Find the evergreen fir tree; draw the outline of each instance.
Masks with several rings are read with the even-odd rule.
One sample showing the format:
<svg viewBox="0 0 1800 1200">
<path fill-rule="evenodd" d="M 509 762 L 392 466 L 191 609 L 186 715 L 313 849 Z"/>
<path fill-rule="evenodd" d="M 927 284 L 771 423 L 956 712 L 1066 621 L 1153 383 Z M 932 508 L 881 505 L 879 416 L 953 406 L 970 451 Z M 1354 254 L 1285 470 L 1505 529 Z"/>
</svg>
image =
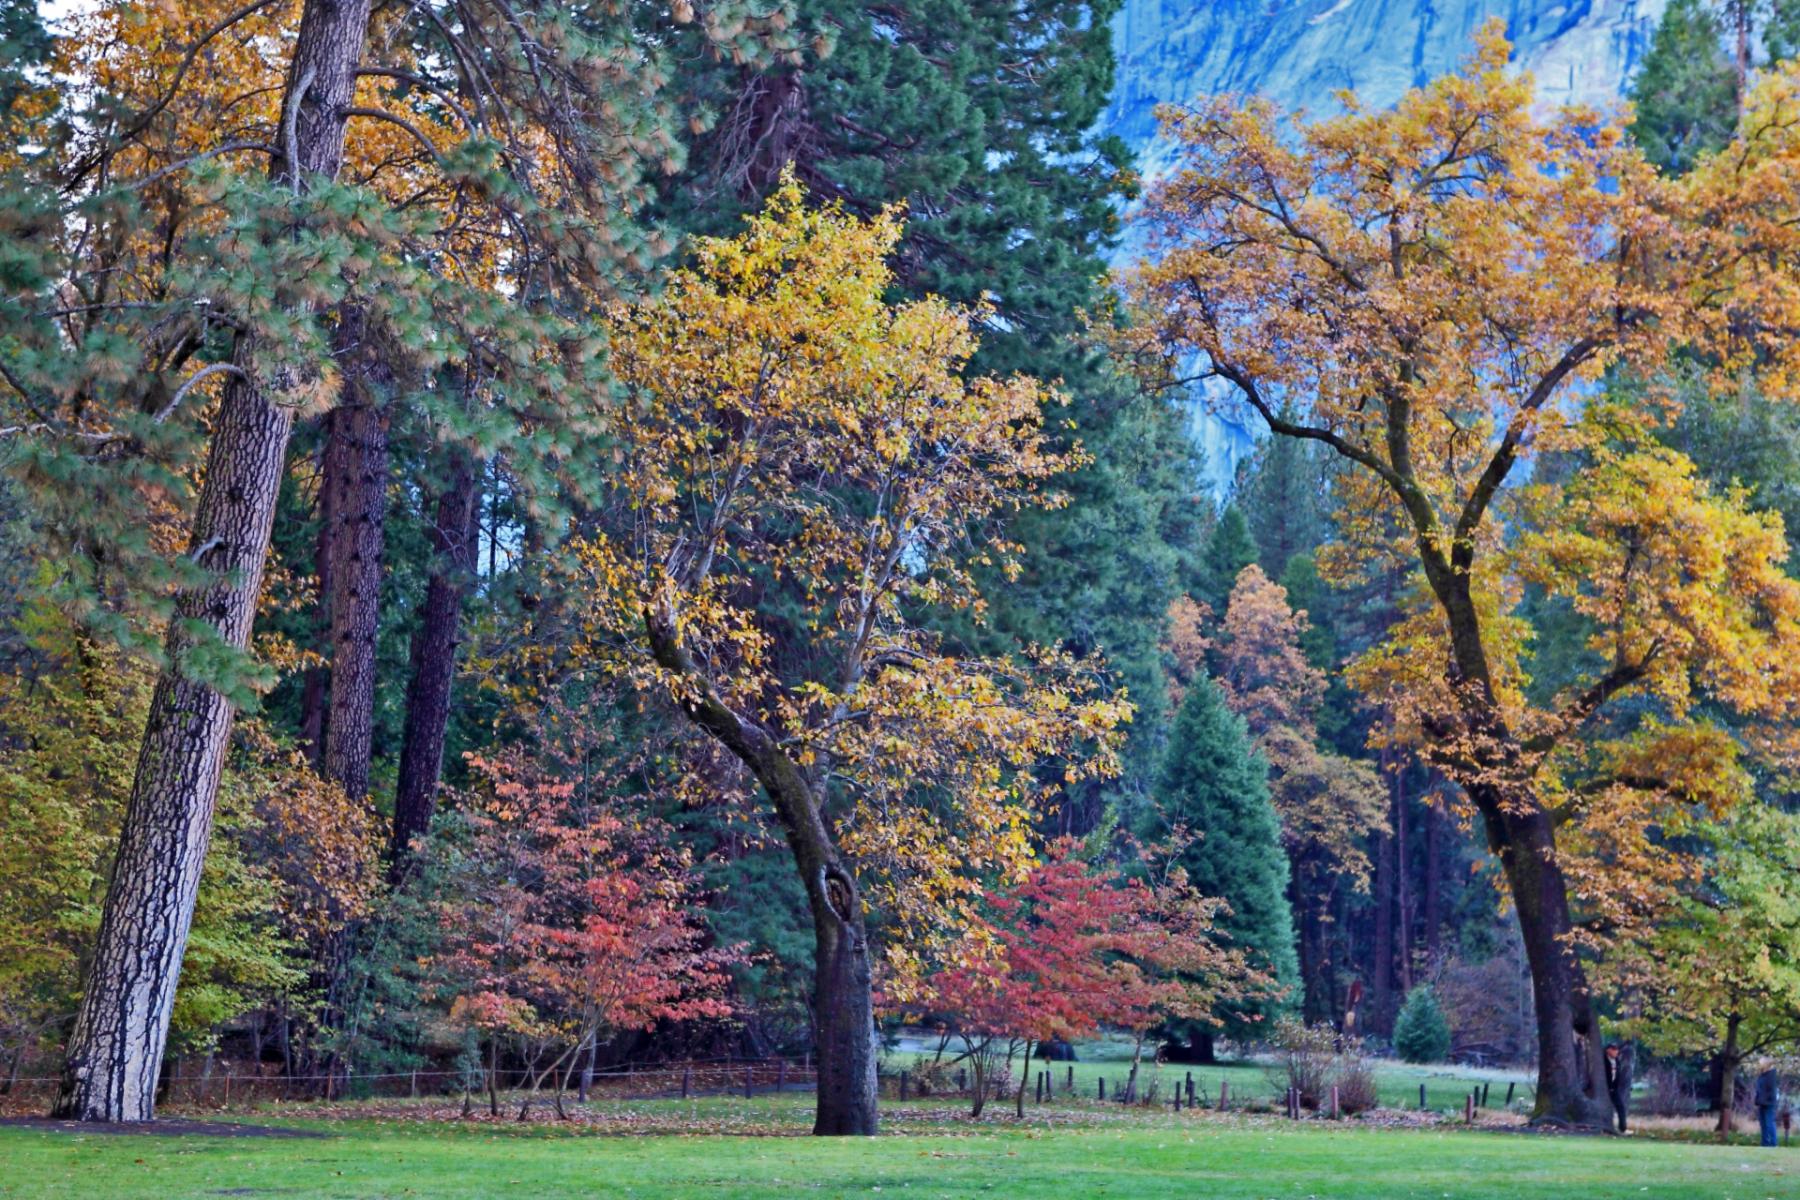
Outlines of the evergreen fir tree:
<svg viewBox="0 0 1800 1200">
<path fill-rule="evenodd" d="M 1005 6 L 966 0 L 799 0 L 794 17 L 800 35 L 812 34 L 811 51 L 747 67 L 694 59 L 683 85 L 711 102 L 718 119 L 690 148 L 691 173 L 669 180 L 667 211 L 685 229 L 725 234 L 772 189 L 782 168 L 791 163 L 813 196 L 837 200 L 864 216 L 896 201 L 908 204 L 908 227 L 896 264 L 901 289 L 911 295 L 934 293 L 961 303 L 991 303 L 1003 320 L 984 331 L 982 356 L 973 369 L 1069 375 L 1074 355 L 1052 349 L 1053 338 L 1077 328 L 1079 311 L 1097 296 L 1104 251 L 1118 229 L 1113 201 L 1130 190 L 1129 154 L 1121 141 L 1091 135 L 1112 86 L 1114 65 L 1109 24 L 1119 0 L 1032 0 Z"/>
<path fill-rule="evenodd" d="M 1233 1004 L 1217 1012 L 1224 1033 L 1235 1040 L 1257 1037 L 1291 1007 L 1299 972 L 1294 929 L 1287 893 L 1288 865 L 1281 844 L 1279 819 L 1268 794 L 1268 765 L 1253 748 L 1243 719 L 1230 711 L 1217 684 L 1202 674 L 1190 685 L 1170 732 L 1169 747 L 1155 793 L 1155 812 L 1140 831 L 1150 839 L 1166 837 L 1176 826 L 1198 836 L 1178 860 L 1200 893 L 1223 898 L 1232 911 L 1220 921 L 1221 931 L 1288 990 L 1288 995 Z M 1210 1043 L 1204 1026 L 1184 1022 L 1169 1034 L 1196 1045 L 1206 1058 Z"/>
<path fill-rule="evenodd" d="M 1327 507 L 1328 460 L 1316 443 L 1294 438 L 1270 437 L 1260 441 L 1252 455 L 1241 465 L 1236 491 L 1236 504 L 1243 509 L 1251 536 L 1258 550 L 1258 562 L 1270 579 L 1280 579 L 1295 556 L 1313 551 L 1325 540 L 1329 530 Z"/>
<path fill-rule="evenodd" d="M 1442 1062 L 1449 1056 L 1451 1035 L 1447 1020 L 1433 988 L 1428 985 L 1419 985 L 1408 991 L 1396 1021 L 1394 1036 L 1395 1050 L 1403 1060 L 1413 1063 Z"/>
<path fill-rule="evenodd" d="M 1736 121 L 1738 104 L 1736 68 L 1725 50 L 1720 20 L 1704 0 L 1671 0 L 1629 94 L 1636 108 L 1631 132 L 1650 161 L 1665 171 L 1678 175 L 1692 168 L 1699 157 L 1728 143 Z"/>
<path fill-rule="evenodd" d="M 1243 510 L 1235 503 L 1225 508 L 1212 530 L 1202 553 L 1198 569 L 1195 596 L 1209 605 L 1216 617 L 1224 613 L 1233 585 L 1244 568 L 1259 560 L 1258 548 Z"/>
<path fill-rule="evenodd" d="M 1194 570 L 1200 542 L 1200 519 L 1210 504 L 1196 492 L 1195 448 L 1179 418 L 1159 397 L 1129 391 L 1115 382 L 1119 398 L 1081 439 L 1095 461 L 1067 479 L 1068 505 L 1062 509 L 1021 513 L 1012 524 L 1012 536 L 1029 549 L 1017 578 L 995 586 L 986 636 L 1026 644 L 1057 645 L 1079 656 L 1103 655 L 1110 675 L 1137 705 L 1118 780 L 1090 780 L 1061 808 L 1062 832 L 1080 834 L 1094 827 L 1107 803 L 1119 803 L 1127 820 L 1141 807 L 1153 782 L 1170 717 L 1161 640 L 1163 614 Z"/>
</svg>

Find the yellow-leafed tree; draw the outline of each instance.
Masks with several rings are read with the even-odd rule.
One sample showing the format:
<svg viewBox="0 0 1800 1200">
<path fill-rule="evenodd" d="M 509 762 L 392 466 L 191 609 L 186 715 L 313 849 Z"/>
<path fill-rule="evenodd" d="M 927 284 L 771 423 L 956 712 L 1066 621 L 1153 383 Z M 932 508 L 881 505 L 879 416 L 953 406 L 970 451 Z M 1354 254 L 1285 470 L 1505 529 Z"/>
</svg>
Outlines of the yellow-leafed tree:
<svg viewBox="0 0 1800 1200">
<path fill-rule="evenodd" d="M 986 874 L 1019 879 L 1033 860 L 1030 823 L 1043 782 L 1111 769 L 1116 726 L 1129 711 L 1072 662 L 1048 651 L 1021 662 L 969 658 L 920 621 L 928 612 L 982 611 L 972 567 L 1013 557 L 1000 525 L 1020 506 L 1058 502 L 1046 485 L 1078 457 L 1052 448 L 1044 412 L 1056 399 L 1032 379 L 966 377 L 981 315 L 934 299 L 886 303 L 899 213 L 863 222 L 832 208 L 812 209 L 790 179 L 736 239 L 700 241 L 693 268 L 675 273 L 657 298 L 613 307 L 608 317 L 611 365 L 625 393 L 610 534 L 585 543 L 584 658 L 672 703 L 748 768 L 779 821 L 807 893 L 816 936 L 816 1015 L 820 1076 L 816 1133 L 870 1133 L 876 1122 L 868 908 L 878 908 L 893 929 L 926 937 L 953 925 Z M 897 988 L 911 975 L 913 937 L 899 936 L 888 957 Z"/>
</svg>

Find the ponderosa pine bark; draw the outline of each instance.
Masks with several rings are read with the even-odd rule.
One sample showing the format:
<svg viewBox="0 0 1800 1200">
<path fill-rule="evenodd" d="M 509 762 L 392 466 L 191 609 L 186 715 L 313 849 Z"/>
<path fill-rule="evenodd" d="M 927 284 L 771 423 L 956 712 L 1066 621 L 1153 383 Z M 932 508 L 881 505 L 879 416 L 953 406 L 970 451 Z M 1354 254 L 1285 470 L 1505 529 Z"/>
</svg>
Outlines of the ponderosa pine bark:
<svg viewBox="0 0 1800 1200">
<path fill-rule="evenodd" d="M 658 614 L 645 614 L 652 652 L 659 664 L 693 682 L 697 694 L 682 706 L 688 718 L 732 752 L 757 778 L 775 809 L 807 895 L 815 932 L 814 1016 L 818 1082 L 814 1135 L 873 1135 L 878 1131 L 877 1088 L 871 960 L 861 897 L 853 876 L 841 863 L 822 811 L 822 796 L 804 770 L 785 753 L 772 733 L 755 720 L 735 713 L 714 691 L 682 645 L 673 620 Z"/>
<path fill-rule="evenodd" d="M 410 650 L 410 677 L 389 854 L 390 881 L 401 877 L 413 842 L 428 833 L 435 809 L 437 785 L 440 779 L 461 628 L 461 607 L 476 568 L 480 508 L 477 464 L 465 450 L 450 451 L 449 476 L 436 505 L 435 520 L 429 531 L 432 555 L 426 591 Z"/>
<path fill-rule="evenodd" d="M 168 661 L 155 688 L 108 891 L 95 954 L 70 1039 L 55 1115 L 89 1121 L 151 1120 L 155 1093 L 235 709 L 220 689 L 189 677 L 184 659 L 196 641 L 193 624 L 235 649 L 246 646 L 253 623 L 293 418 L 261 373 L 255 336 L 244 335 L 232 348 L 236 372 L 226 387 L 215 425 L 191 537 L 191 556 L 212 573 L 211 583 L 180 592 L 167 643 Z M 346 118 L 368 26 L 370 0 L 306 0 L 282 102 L 293 159 L 280 155 L 272 165 L 272 177 L 302 189 L 310 178 L 334 178 L 342 163 Z"/>
<path fill-rule="evenodd" d="M 330 529 L 324 539 L 329 559 L 327 602 L 330 622 L 330 683 L 321 768 L 324 777 L 338 783 L 353 801 L 367 798 L 372 754 L 377 646 L 387 473 L 387 417 L 383 401 L 393 374 L 370 339 L 367 320 L 359 305 L 341 306 L 335 349 L 345 368 L 340 402 L 329 415 L 322 485 L 327 497 L 324 509 Z"/>
</svg>

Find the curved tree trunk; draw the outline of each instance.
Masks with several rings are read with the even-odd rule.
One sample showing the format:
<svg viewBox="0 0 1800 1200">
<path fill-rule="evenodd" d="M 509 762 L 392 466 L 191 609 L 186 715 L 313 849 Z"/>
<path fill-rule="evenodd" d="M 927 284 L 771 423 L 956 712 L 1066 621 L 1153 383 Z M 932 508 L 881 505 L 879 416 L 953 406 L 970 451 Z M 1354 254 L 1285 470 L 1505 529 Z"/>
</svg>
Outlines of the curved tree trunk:
<svg viewBox="0 0 1800 1200">
<path fill-rule="evenodd" d="M 245 647 L 253 623 L 292 421 L 292 410 L 273 401 L 262 382 L 255 339 L 240 336 L 232 356 L 241 373 L 227 385 L 214 430 L 191 538 L 193 558 L 214 573 L 214 582 L 179 594 L 168 642 L 169 662 L 155 688 L 105 905 L 97 947 L 71 1037 L 55 1114 L 81 1120 L 130 1121 L 152 1118 L 155 1092 L 234 712 L 219 689 L 188 678 L 183 665 L 194 643 L 188 623 L 202 624 L 232 647 Z M 308 176 L 335 177 L 343 157 L 344 124 L 369 18 L 369 0 L 308 0 L 303 11 L 285 93 L 299 178 L 281 161 L 273 175 L 301 187 Z"/>
<path fill-rule="evenodd" d="M 662 614 L 645 614 L 652 653 L 663 667 L 695 682 L 700 694 L 683 705 L 688 718 L 727 748 L 755 774 L 777 814 L 806 892 L 816 928 L 814 1019 L 817 1037 L 818 1079 L 814 1135 L 874 1135 L 878 1129 L 876 1063 L 871 961 L 861 897 L 853 878 L 840 862 L 822 811 L 821 800 L 807 776 L 759 722 L 738 715 L 705 684 L 702 672 L 679 640 L 673 620 Z"/>
<path fill-rule="evenodd" d="M 459 641 L 462 603 L 477 565 L 479 502 L 478 471 L 472 457 L 459 448 L 451 450 L 450 474 L 437 504 L 435 521 L 429 532 L 433 553 L 428 584 L 410 651 L 410 677 L 389 854 L 390 881 L 397 881 L 404 872 L 411 844 L 430 830 L 441 771 Z"/>
<path fill-rule="evenodd" d="M 1494 844 L 1496 826 L 1503 840 L 1494 845 L 1506 872 L 1531 971 L 1538 1030 L 1538 1078 L 1533 1120 L 1611 1127 L 1610 1103 L 1604 1091 L 1603 1047 L 1585 976 L 1570 941 L 1573 926 L 1565 878 L 1556 859 L 1552 817 L 1528 801 L 1509 806 L 1495 796 L 1479 796 L 1475 794 Z"/>
</svg>

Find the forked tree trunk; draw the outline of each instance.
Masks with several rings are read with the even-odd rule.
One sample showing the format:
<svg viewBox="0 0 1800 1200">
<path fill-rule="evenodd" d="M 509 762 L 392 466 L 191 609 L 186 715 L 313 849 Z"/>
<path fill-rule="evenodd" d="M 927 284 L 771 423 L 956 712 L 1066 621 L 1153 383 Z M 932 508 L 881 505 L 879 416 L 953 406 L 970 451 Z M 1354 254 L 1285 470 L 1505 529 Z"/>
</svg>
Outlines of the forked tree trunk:
<svg viewBox="0 0 1800 1200">
<path fill-rule="evenodd" d="M 476 569 L 480 509 L 477 465 L 461 448 L 451 450 L 450 473 L 438 502 L 430 537 L 432 557 L 425 597 L 410 651 L 410 675 L 389 856 L 390 880 L 396 881 L 403 875 L 412 843 L 430 830 L 441 772 L 460 635 L 462 604 Z"/>
<path fill-rule="evenodd" d="M 195 639 L 189 623 L 200 625 L 234 648 L 246 646 L 254 618 L 293 414 L 271 398 L 253 337 L 240 337 L 232 354 L 239 372 L 227 385 L 215 425 L 191 538 L 193 558 L 214 573 L 214 583 L 180 593 L 167 645 L 169 659 L 153 695 L 93 960 L 70 1039 L 55 1114 L 79 1120 L 126 1121 L 149 1119 L 205 855 L 234 708 L 216 688 L 189 678 L 184 668 Z M 344 125 L 368 23 L 370 0 L 306 0 L 283 95 L 299 178 L 293 179 L 286 160 L 278 161 L 273 176 L 302 187 L 307 177 L 335 177 L 343 158 Z"/>
</svg>

